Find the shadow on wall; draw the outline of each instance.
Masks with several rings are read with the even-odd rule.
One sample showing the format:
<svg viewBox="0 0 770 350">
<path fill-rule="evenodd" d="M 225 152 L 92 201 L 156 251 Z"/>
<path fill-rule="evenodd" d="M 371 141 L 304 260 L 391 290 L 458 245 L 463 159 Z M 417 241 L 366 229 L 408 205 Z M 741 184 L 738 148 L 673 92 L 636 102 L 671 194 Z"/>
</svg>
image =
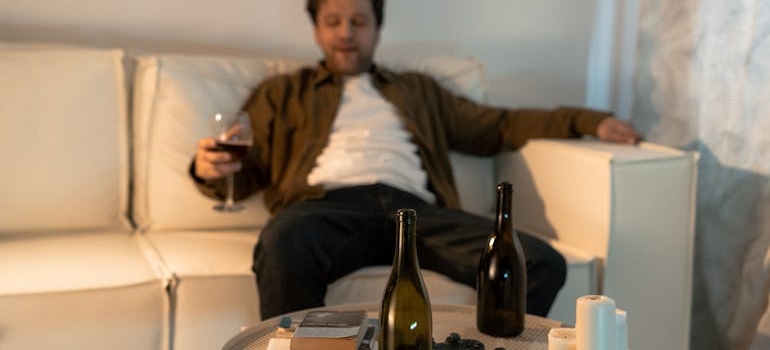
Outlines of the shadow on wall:
<svg viewBox="0 0 770 350">
<path fill-rule="evenodd" d="M 770 210 L 770 176 L 724 165 L 702 141 L 696 141 L 685 148 L 700 153 L 694 266 L 693 277 L 693 296 L 691 349 L 747 349 L 756 331 L 759 320 L 767 306 L 770 278 L 764 271 L 763 261 L 768 247 L 768 239 L 762 237 L 762 230 L 770 225 L 770 219 L 765 217 Z"/>
<path fill-rule="evenodd" d="M 763 269 L 752 265 L 751 261 L 760 261 L 770 243 L 758 244 L 770 240 L 761 236 L 770 229 L 770 218 L 763 217 L 770 211 L 770 179 L 767 175 L 723 164 L 709 145 L 721 140 L 702 140 L 699 117 L 693 111 L 699 111 L 699 86 L 694 86 L 693 71 L 687 67 L 695 61 L 696 31 L 692 26 L 697 22 L 684 18 L 675 27 L 656 20 L 645 22 L 650 26 L 641 28 L 637 51 L 636 92 L 631 122 L 651 141 L 700 153 L 694 254 L 693 289 L 690 348 L 700 350 L 739 349 L 738 344 L 748 344 L 767 302 L 767 274 L 752 273 Z M 730 154 L 732 158 L 742 157 L 740 153 L 760 150 L 738 149 L 737 154 Z M 745 144 L 740 140 L 734 140 L 733 144 Z M 693 140 L 688 144 L 683 144 L 681 140 Z"/>
</svg>

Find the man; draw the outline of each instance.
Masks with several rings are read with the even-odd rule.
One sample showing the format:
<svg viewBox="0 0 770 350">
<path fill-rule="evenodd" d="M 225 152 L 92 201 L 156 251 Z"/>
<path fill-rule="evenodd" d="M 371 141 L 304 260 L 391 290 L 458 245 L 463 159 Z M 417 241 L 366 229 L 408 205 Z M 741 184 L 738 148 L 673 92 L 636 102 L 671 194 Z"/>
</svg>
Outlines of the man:
<svg viewBox="0 0 770 350">
<path fill-rule="evenodd" d="M 533 137 L 577 137 L 587 133 L 603 140 L 635 143 L 640 137 L 628 124 L 605 114 L 581 109 L 531 110 L 503 110 L 475 104 L 467 99 L 452 95 L 429 77 L 415 73 L 393 73 L 372 63 L 383 19 L 383 0 L 309 0 L 306 7 L 314 24 L 315 38 L 325 58 L 318 66 L 264 81 L 254 92 L 244 108 L 250 113 L 255 134 L 253 147 L 241 162 L 234 160 L 225 152 L 216 152 L 213 139 L 201 140 L 190 172 L 204 194 L 223 195 L 222 177 L 236 171 L 237 196 L 242 197 L 264 189 L 265 201 L 273 215 L 255 247 L 253 267 L 259 290 L 263 319 L 296 310 L 323 305 L 327 284 L 364 266 L 391 264 L 394 252 L 395 212 L 399 207 L 417 210 L 418 253 L 421 266 L 441 273 L 473 287 L 480 253 L 493 224 L 489 219 L 461 212 L 448 157 L 449 149 L 479 155 L 491 155 L 502 150 L 515 149 Z M 565 260 L 547 244 L 523 233 L 519 235 L 527 258 L 528 280 L 527 312 L 545 316 L 565 278 Z"/>
</svg>

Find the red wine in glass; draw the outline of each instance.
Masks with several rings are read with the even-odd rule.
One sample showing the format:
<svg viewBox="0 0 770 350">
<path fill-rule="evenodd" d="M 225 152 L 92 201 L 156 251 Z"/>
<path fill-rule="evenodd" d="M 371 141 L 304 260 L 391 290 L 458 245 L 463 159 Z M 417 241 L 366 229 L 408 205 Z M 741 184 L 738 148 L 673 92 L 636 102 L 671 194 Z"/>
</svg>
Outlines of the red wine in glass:
<svg viewBox="0 0 770 350">
<path fill-rule="evenodd" d="M 243 158 L 251 144 L 250 142 L 241 140 L 216 140 L 217 150 L 218 151 L 228 152 L 232 156 L 233 160 L 239 160 Z"/>
</svg>

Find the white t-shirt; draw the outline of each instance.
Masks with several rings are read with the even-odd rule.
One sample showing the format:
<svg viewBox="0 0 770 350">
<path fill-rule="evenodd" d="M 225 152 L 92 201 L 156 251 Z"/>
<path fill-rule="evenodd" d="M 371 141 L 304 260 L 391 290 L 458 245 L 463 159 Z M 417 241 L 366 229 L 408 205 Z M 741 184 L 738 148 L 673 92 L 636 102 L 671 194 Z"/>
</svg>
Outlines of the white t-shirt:
<svg viewBox="0 0 770 350">
<path fill-rule="evenodd" d="M 307 179 L 310 185 L 322 184 L 326 189 L 381 183 L 409 192 L 431 203 L 435 202 L 435 195 L 427 190 L 427 175 L 422 166 L 416 147 L 398 115 L 395 107 L 385 100 L 372 84 L 369 73 L 346 78 L 338 112 L 333 125 L 329 142 L 318 158 Z"/>
</svg>

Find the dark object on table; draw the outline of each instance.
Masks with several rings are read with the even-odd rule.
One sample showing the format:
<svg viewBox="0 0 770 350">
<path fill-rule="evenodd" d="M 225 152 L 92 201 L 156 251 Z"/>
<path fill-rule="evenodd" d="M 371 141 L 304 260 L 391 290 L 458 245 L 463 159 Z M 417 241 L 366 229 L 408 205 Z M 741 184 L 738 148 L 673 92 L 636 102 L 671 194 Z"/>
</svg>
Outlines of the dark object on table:
<svg viewBox="0 0 770 350">
<path fill-rule="evenodd" d="M 433 350 L 484 350 L 485 348 L 483 343 L 477 340 L 471 339 L 462 339 L 458 333 L 452 333 L 446 338 L 444 343 L 433 343 Z"/>
<path fill-rule="evenodd" d="M 495 337 L 515 337 L 522 333 L 525 327 L 524 323 L 526 307 L 527 275 L 526 262 L 519 236 L 514 227 L 512 212 L 513 185 L 508 182 L 501 182 L 497 188 L 496 228 L 489 237 L 488 242 L 481 254 L 477 276 L 477 327 L 480 332 Z"/>
</svg>

